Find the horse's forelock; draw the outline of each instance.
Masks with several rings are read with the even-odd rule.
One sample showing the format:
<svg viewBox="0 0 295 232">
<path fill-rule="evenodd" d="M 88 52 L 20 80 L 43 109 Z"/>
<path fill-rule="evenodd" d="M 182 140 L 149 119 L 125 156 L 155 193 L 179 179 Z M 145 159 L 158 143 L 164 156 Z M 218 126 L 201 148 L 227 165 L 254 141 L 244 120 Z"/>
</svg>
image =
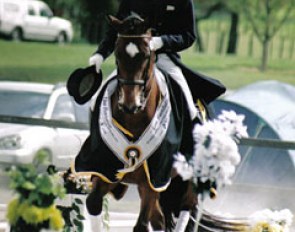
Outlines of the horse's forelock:
<svg viewBox="0 0 295 232">
<path fill-rule="evenodd" d="M 137 14 L 133 13 L 128 17 L 124 19 L 122 23 L 118 29 L 118 32 L 122 34 L 131 35 L 138 35 L 145 34 L 148 28 L 147 29 L 147 25 L 144 19 L 143 19 Z"/>
</svg>

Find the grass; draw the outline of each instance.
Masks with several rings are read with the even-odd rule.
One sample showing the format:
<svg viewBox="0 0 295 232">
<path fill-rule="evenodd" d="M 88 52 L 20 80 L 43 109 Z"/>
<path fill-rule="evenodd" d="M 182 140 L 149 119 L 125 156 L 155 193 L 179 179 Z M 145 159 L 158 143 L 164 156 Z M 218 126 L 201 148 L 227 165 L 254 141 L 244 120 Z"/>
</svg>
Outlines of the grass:
<svg viewBox="0 0 295 232">
<path fill-rule="evenodd" d="M 8 80 L 52 83 L 65 82 L 72 71 L 78 68 L 87 66 L 89 57 L 96 49 L 96 45 L 80 44 L 72 44 L 63 46 L 59 46 L 55 44 L 47 43 L 24 42 L 18 43 L 2 40 L 0 40 L 0 80 Z M 254 82 L 265 80 L 277 80 L 282 82 L 289 83 L 295 86 L 295 71 L 294 60 L 282 59 L 274 59 L 269 61 L 269 69 L 265 73 L 260 72 L 258 68 L 260 61 L 258 58 L 250 58 L 239 56 L 232 56 L 205 54 L 199 54 L 191 50 L 182 53 L 182 58 L 183 62 L 193 69 L 215 78 L 219 80 L 223 83 L 230 89 L 235 89 Z M 106 76 L 115 68 L 114 63 L 114 59 L 112 56 L 102 65 L 104 76 Z"/>
<path fill-rule="evenodd" d="M 295 70 L 294 61 L 285 59 L 281 60 L 269 60 L 269 69 L 265 72 L 261 72 L 259 69 L 260 59 L 256 58 L 256 59 L 244 57 L 234 56 L 230 56 L 220 55 L 222 56 L 200 54 L 189 52 L 184 55 L 183 58 L 184 63 L 196 70 L 213 77 L 219 80 L 226 85 L 229 89 L 236 89 L 241 87 L 258 81 L 275 80 L 291 84 L 295 86 Z"/>
</svg>

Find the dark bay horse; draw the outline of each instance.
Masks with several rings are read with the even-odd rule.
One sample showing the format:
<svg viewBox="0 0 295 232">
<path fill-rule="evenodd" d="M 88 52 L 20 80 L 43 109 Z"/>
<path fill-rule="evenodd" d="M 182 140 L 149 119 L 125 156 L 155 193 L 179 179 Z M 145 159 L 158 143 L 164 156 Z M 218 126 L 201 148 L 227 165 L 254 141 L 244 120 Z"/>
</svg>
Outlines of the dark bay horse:
<svg viewBox="0 0 295 232">
<path fill-rule="evenodd" d="M 155 68 L 156 54 L 150 50 L 149 43 L 152 37 L 150 32 L 141 18 L 137 16 L 131 16 L 122 21 L 110 16 L 110 23 L 119 32 L 114 51 L 117 65 L 117 75 L 109 79 L 100 91 L 91 120 L 91 134 L 84 144 L 75 161 L 74 172 L 86 172 L 92 174 L 93 189 L 86 201 L 87 209 L 91 215 L 99 215 L 102 210 L 103 197 L 108 193 L 112 193 L 116 199 L 122 198 L 127 188 L 126 183 L 132 183 L 137 185 L 141 201 L 140 212 L 134 231 L 145 232 L 149 230 L 149 223 L 154 231 L 171 231 L 173 227 L 173 221 L 172 214 L 178 216 L 181 210 L 192 211 L 196 208 L 196 198 L 189 181 L 185 182 L 173 171 L 173 156 L 179 151 L 186 153 L 192 153 L 193 148 L 192 127 L 184 98 L 180 89 L 176 83 L 170 84 L 180 91 L 172 97 L 173 93 L 167 85 L 167 78 Z"/>
</svg>

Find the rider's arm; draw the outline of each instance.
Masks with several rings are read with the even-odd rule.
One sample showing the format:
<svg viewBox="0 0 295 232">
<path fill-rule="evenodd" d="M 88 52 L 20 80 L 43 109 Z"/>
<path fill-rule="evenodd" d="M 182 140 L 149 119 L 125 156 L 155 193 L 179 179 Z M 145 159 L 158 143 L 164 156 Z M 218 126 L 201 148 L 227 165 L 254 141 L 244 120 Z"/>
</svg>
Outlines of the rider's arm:
<svg viewBox="0 0 295 232">
<path fill-rule="evenodd" d="M 194 9 L 193 4 L 191 0 L 184 0 L 182 1 L 183 5 L 181 11 L 181 17 L 178 17 L 170 23 L 174 24 L 169 26 L 173 28 L 171 33 L 164 33 L 160 36 L 163 42 L 163 45 L 159 51 L 160 52 L 178 52 L 183 50 L 191 46 L 194 42 L 196 37 L 195 32 L 195 26 Z"/>
<path fill-rule="evenodd" d="M 105 59 L 111 55 L 114 50 L 115 44 L 117 37 L 117 32 L 113 27 L 109 26 L 106 34 L 104 38 L 99 45 L 98 48 L 95 53 L 101 54 L 104 59 Z M 124 0 L 122 0 L 117 13 L 116 16 L 117 18 L 121 20 L 125 18 L 129 13 L 130 11 L 128 1 Z"/>
</svg>

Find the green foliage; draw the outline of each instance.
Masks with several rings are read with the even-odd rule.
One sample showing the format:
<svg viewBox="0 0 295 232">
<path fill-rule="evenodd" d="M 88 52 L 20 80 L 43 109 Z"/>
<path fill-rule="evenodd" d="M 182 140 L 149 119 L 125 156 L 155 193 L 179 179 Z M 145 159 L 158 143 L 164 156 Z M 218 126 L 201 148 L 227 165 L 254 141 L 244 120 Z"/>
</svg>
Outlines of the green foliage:
<svg viewBox="0 0 295 232">
<path fill-rule="evenodd" d="M 83 225 L 82 221 L 86 219 L 84 217 L 81 213 L 80 207 L 83 203 L 80 199 L 75 198 L 70 207 L 59 206 L 55 206 L 55 200 L 64 198 L 66 191 L 59 175 L 54 166 L 49 165 L 45 173 L 37 171 L 39 168 L 48 165 L 48 155 L 44 152 L 39 152 L 34 158 L 33 162 L 29 164 L 25 164 L 17 166 L 12 166 L 8 171 L 8 175 L 10 179 L 10 186 L 17 194 L 17 198 L 10 202 L 8 209 L 7 217 L 12 227 L 12 232 L 21 232 L 26 231 L 39 232 L 41 228 L 61 229 L 65 232 L 72 231 L 73 226 L 76 232 L 83 232 Z"/>
<path fill-rule="evenodd" d="M 211 18 L 213 11 L 215 17 L 219 20 L 224 19 L 224 14 L 235 13 L 236 17 L 236 24 L 238 22 L 237 18 L 242 18 L 247 20 L 242 24 L 248 24 L 248 29 L 250 33 L 255 35 L 260 44 L 259 48 L 261 60 L 260 69 L 265 72 L 267 65 L 271 46 L 271 42 L 274 37 L 290 18 L 294 21 L 295 9 L 294 11 L 295 0 L 216 0 L 211 0 L 207 1 L 199 0 L 195 0 L 198 19 L 205 19 Z M 218 41 L 215 46 L 218 48 L 214 51 L 221 52 L 224 39 L 225 30 L 214 32 L 217 33 Z M 200 51 L 203 51 L 203 46 L 201 43 L 203 37 L 207 37 L 203 40 L 208 44 L 209 38 L 208 39 L 209 31 L 197 30 L 201 32 L 198 40 Z M 235 45 L 236 37 L 235 30 L 231 30 L 231 34 L 229 37 L 228 45 Z M 290 47 L 289 53 L 289 57 L 293 57 L 294 47 L 294 43 L 290 35 L 288 36 L 290 41 L 288 46 Z M 251 36 L 250 40 L 248 53 L 252 55 L 253 51 L 253 40 Z M 285 37 L 281 40 L 280 49 L 284 50 Z M 283 52 L 279 51 L 279 57 L 283 57 Z M 238 25 L 233 23 L 233 17 L 230 25 Z M 242 37 L 241 32 L 238 37 Z M 202 14 L 205 16 L 202 18 Z M 205 33 L 205 36 L 201 35 Z M 206 47 L 208 51 L 208 45 Z M 199 26 L 200 23 L 196 24 Z"/>
<path fill-rule="evenodd" d="M 254 32 L 259 40 L 263 42 L 263 41 L 271 39 L 278 31 L 286 21 L 294 9 L 293 8 L 294 4 L 294 0 L 268 0 L 264 1 L 256 0 L 244 0 L 243 3 L 243 11 L 245 14 L 246 18 L 252 26 Z"/>
<path fill-rule="evenodd" d="M 70 207 L 58 206 L 58 207 L 61 211 L 64 219 L 65 221 L 65 226 L 63 230 L 63 232 L 69 232 L 74 230 L 76 232 L 83 232 L 83 228 L 84 229 L 82 221 L 85 220 L 84 216 L 81 214 L 80 207 L 78 207 L 83 205 L 83 203 L 79 198 L 75 198 Z"/>
<path fill-rule="evenodd" d="M 46 164 L 47 158 L 43 153 L 39 153 L 34 157 L 33 163 L 25 164 L 17 166 L 12 166 L 8 171 L 8 175 L 10 179 L 10 186 L 18 195 L 21 202 L 26 201 L 31 204 L 41 207 L 47 207 L 53 204 L 56 198 L 62 198 L 65 194 L 65 190 L 58 180 L 59 178 L 56 174 L 42 173 L 38 173 L 37 168 L 41 166 Z"/>
<path fill-rule="evenodd" d="M 294 0 L 267 0 L 263 1 L 257 0 L 247 0 L 243 2 L 243 11 L 252 28 L 253 31 L 257 38 L 261 42 L 262 46 L 261 65 L 261 70 L 265 71 L 267 66 L 269 50 L 269 46 L 270 42 L 278 31 L 280 30 L 282 26 L 287 20 L 290 15 L 294 10 L 293 8 L 294 4 Z"/>
<path fill-rule="evenodd" d="M 65 193 L 64 187 L 60 184 L 58 175 L 54 172 L 39 173 L 37 168 L 47 164 L 48 158 L 43 152 L 39 152 L 35 157 L 32 163 L 13 166 L 7 170 L 8 176 L 10 179 L 10 187 L 17 193 L 17 198 L 14 199 L 9 203 L 7 215 L 8 220 L 11 225 L 11 231 L 14 232 L 27 231 L 38 232 L 43 228 L 57 230 L 64 228 L 64 222 L 60 212 L 56 207 L 54 203 L 55 199 L 64 197 Z"/>
</svg>

